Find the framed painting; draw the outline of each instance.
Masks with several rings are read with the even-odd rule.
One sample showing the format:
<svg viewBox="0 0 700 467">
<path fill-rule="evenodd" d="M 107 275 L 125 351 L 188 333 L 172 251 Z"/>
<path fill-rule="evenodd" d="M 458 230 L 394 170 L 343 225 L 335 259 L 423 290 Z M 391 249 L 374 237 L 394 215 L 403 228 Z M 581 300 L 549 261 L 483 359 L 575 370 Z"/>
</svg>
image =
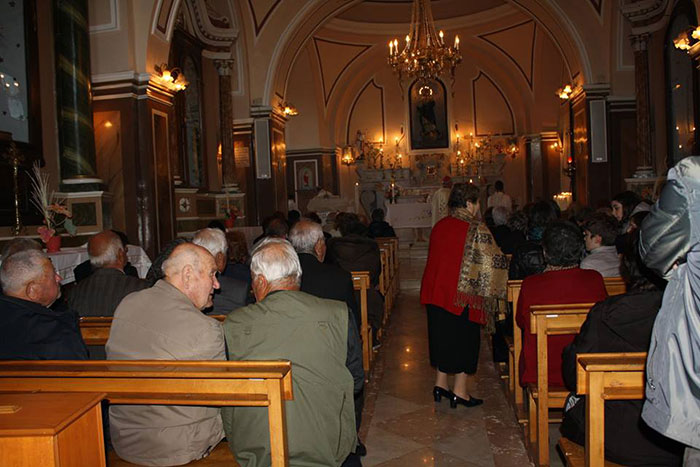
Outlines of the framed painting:
<svg viewBox="0 0 700 467">
<path fill-rule="evenodd" d="M 449 129 L 448 125 L 446 91 L 444 84 L 438 80 L 416 80 L 409 89 L 410 139 L 412 150 L 428 150 L 449 148 Z"/>
<path fill-rule="evenodd" d="M 295 187 L 295 191 L 312 191 L 316 189 L 318 185 L 318 162 L 314 159 L 307 159 L 303 160 L 295 160 L 294 163 Z"/>
</svg>

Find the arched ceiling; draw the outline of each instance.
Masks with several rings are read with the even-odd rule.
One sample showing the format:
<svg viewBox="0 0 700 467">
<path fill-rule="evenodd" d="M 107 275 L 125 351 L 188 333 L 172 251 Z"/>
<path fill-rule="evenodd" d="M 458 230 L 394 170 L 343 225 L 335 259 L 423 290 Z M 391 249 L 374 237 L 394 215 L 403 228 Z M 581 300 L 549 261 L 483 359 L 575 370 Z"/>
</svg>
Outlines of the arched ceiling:
<svg viewBox="0 0 700 467">
<path fill-rule="evenodd" d="M 409 23 L 411 19 L 412 0 L 365 0 L 336 17 L 342 20 L 369 23 Z M 505 0 L 482 0 L 478 1 L 458 0 L 433 0 L 431 4 L 434 20 L 440 20 L 471 15 L 489 10 L 506 4 Z"/>
</svg>

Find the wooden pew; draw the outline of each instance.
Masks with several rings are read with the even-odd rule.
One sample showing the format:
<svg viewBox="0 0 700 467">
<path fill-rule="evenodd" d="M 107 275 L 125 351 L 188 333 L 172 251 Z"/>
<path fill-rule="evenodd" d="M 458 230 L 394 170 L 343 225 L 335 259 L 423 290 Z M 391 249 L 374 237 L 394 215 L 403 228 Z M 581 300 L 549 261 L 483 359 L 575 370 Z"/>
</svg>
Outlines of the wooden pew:
<svg viewBox="0 0 700 467">
<path fill-rule="evenodd" d="M 567 460 L 567 465 L 574 467 L 599 467 L 617 465 L 604 459 L 604 434 L 605 422 L 604 401 L 609 400 L 638 400 L 644 398 L 645 382 L 644 376 L 647 355 L 644 351 L 633 353 L 598 353 L 577 355 L 577 394 L 586 396 L 586 444 L 585 451 L 578 445 L 565 438 L 560 439 L 559 444 Z"/>
<path fill-rule="evenodd" d="M 390 281 L 390 287 L 392 302 L 392 306 L 394 303 L 399 291 L 399 263 L 398 252 L 399 242 L 397 237 L 379 237 L 375 239 L 380 246 L 386 248 L 388 252 L 388 261 Z"/>
<path fill-rule="evenodd" d="M 0 361 L 0 392 L 39 392 L 106 393 L 111 404 L 144 404 L 267 407 L 270 430 L 271 466 L 288 466 L 287 439 L 283 401 L 293 399 L 290 361 L 169 361 L 161 360 L 105 361 L 58 361 Z"/>
<path fill-rule="evenodd" d="M 388 249 L 380 246 L 381 268 L 381 272 L 379 278 L 379 291 L 384 297 L 384 311 L 382 324 L 385 325 L 391 312 L 392 300 L 390 286 L 391 282 L 389 265 L 388 260 Z"/>
<path fill-rule="evenodd" d="M 363 359 L 363 364 L 366 380 L 368 380 L 373 356 L 372 345 L 372 329 L 368 319 L 368 311 L 367 292 L 370 286 L 370 277 L 368 271 L 354 271 L 350 274 L 352 275 L 354 289 L 360 291 L 360 307 L 361 323 L 359 332 L 362 341 Z"/>
<path fill-rule="evenodd" d="M 564 388 L 551 388 L 548 383 L 548 336 L 557 335 L 569 335 L 578 333 L 594 303 L 577 303 L 560 305 L 542 305 L 532 306 L 530 319 L 531 333 L 536 335 L 537 355 L 537 384 L 530 384 L 527 389 L 529 402 L 529 435 L 532 445 L 536 447 L 538 465 L 549 465 L 549 408 L 562 408 L 569 392 Z"/>
<path fill-rule="evenodd" d="M 507 301 L 512 305 L 512 317 L 513 335 L 512 339 L 506 339 L 509 346 L 509 381 L 508 388 L 512 395 L 513 404 L 517 413 L 523 406 L 523 393 L 519 385 L 519 361 L 522 348 L 522 335 L 516 321 L 517 306 L 522 280 L 509 280 L 508 283 Z M 626 292 L 626 285 L 621 277 L 603 278 L 608 296 L 610 296 L 622 294 Z M 518 415 L 519 422 L 524 420 Z"/>
</svg>

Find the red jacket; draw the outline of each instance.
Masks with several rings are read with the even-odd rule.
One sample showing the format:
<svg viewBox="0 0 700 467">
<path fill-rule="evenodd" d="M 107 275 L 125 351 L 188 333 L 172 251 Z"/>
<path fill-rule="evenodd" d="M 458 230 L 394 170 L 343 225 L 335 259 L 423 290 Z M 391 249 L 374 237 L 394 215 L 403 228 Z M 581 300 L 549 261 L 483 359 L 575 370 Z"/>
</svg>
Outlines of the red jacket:
<svg viewBox="0 0 700 467">
<path fill-rule="evenodd" d="M 438 306 L 456 315 L 461 315 L 464 308 L 454 304 L 466 237 L 469 226 L 467 222 L 448 216 L 436 223 L 431 232 L 428 257 L 427 262 L 422 279 L 420 301 L 422 305 L 430 304 Z"/>
<path fill-rule="evenodd" d="M 547 272 L 527 277 L 523 281 L 518 301 L 516 320 L 523 333 L 523 347 L 519 362 L 520 376 L 520 384 L 524 386 L 537 381 L 537 364 L 536 335 L 530 333 L 530 306 L 537 305 L 595 302 L 603 301 L 607 296 L 604 282 L 602 277 L 598 271 L 576 268 L 564 270 Z M 562 353 L 564 348 L 573 341 L 575 335 L 548 336 L 548 358 L 549 384 L 553 386 L 564 386 L 562 375 Z"/>
</svg>

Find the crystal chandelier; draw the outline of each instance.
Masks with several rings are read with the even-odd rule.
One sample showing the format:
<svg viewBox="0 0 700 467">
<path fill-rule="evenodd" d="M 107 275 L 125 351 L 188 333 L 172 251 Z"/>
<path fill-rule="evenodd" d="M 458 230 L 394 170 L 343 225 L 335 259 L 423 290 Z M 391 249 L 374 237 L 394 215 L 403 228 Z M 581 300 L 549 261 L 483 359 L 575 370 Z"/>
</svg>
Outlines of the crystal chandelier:
<svg viewBox="0 0 700 467">
<path fill-rule="evenodd" d="M 399 51 L 399 41 L 395 39 L 389 42 L 389 52 L 388 62 L 398 76 L 402 88 L 404 79 L 416 79 L 424 81 L 437 78 L 445 73 L 449 72 L 452 82 L 454 82 L 455 67 L 461 62 L 462 58 L 459 48 L 459 37 L 455 36 L 453 47 L 445 44 L 443 31 L 436 32 L 429 0 L 413 0 L 412 19 L 409 33 L 405 38 L 405 45 L 402 51 Z"/>
</svg>

